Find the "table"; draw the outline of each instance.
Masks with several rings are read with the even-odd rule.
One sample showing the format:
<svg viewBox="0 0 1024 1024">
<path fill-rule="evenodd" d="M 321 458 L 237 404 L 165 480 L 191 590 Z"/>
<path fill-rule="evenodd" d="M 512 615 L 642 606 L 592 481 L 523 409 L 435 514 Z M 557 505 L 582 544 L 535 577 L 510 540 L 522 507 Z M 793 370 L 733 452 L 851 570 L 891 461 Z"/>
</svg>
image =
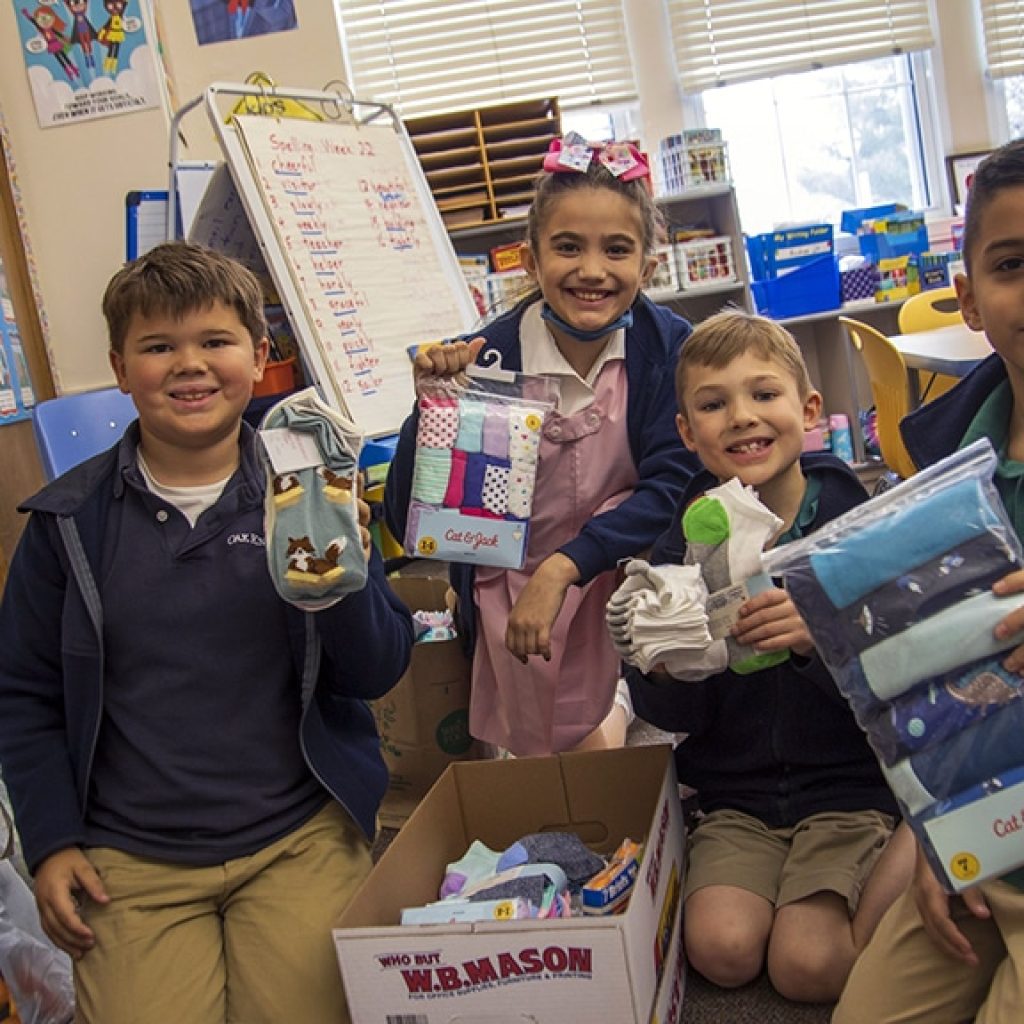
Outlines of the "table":
<svg viewBox="0 0 1024 1024">
<path fill-rule="evenodd" d="M 965 323 L 926 331 L 904 334 L 890 335 L 889 339 L 901 354 L 909 370 L 916 371 L 910 374 L 911 397 L 912 405 L 916 407 L 920 402 L 918 376 L 920 372 L 937 373 L 962 378 L 993 351 L 984 333 L 971 330 Z"/>
</svg>

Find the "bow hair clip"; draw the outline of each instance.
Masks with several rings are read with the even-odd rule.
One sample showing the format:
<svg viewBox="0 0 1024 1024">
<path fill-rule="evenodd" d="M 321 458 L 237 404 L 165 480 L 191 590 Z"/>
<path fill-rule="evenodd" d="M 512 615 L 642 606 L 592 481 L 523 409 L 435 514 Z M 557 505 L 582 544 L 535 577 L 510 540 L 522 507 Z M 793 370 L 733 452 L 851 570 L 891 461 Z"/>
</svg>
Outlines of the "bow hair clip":
<svg viewBox="0 0 1024 1024">
<path fill-rule="evenodd" d="M 634 144 L 626 142 L 590 143 L 575 132 L 570 132 L 562 139 L 552 139 L 543 162 L 543 170 L 552 173 L 563 173 L 568 172 L 585 173 L 595 157 L 614 176 L 624 181 L 630 181 L 650 176 L 648 164 Z"/>
</svg>

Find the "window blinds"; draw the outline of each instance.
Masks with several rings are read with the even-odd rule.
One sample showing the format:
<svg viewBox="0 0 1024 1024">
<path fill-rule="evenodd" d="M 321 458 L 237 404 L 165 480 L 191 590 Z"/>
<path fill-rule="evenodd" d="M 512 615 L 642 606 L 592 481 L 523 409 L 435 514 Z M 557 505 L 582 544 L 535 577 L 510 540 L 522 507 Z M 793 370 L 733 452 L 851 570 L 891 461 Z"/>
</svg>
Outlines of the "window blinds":
<svg viewBox="0 0 1024 1024">
<path fill-rule="evenodd" d="M 667 0 L 678 70 L 684 91 L 698 92 L 711 87 L 925 49 L 934 45 L 927 0 Z"/>
<path fill-rule="evenodd" d="M 627 44 L 621 0 L 336 0 L 352 89 L 357 95 L 393 103 L 404 117 L 531 98 L 557 96 L 562 107 L 632 99 L 637 95 Z"/>
<path fill-rule="evenodd" d="M 1024 0 L 980 0 L 988 71 L 994 79 L 1024 74 Z"/>
</svg>

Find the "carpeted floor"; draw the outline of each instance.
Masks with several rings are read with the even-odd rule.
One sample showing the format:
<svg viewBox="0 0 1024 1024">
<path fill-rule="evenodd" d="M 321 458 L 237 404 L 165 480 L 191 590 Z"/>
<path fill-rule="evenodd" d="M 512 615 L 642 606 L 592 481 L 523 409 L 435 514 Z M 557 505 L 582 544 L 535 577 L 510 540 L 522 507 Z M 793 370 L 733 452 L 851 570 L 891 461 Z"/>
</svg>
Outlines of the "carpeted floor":
<svg viewBox="0 0 1024 1024">
<path fill-rule="evenodd" d="M 766 977 L 740 989 L 724 990 L 710 984 L 695 972 L 690 971 L 687 980 L 680 1024 L 829 1024 L 832 1008 L 831 1004 L 797 1004 L 783 998 L 776 993 Z"/>
</svg>

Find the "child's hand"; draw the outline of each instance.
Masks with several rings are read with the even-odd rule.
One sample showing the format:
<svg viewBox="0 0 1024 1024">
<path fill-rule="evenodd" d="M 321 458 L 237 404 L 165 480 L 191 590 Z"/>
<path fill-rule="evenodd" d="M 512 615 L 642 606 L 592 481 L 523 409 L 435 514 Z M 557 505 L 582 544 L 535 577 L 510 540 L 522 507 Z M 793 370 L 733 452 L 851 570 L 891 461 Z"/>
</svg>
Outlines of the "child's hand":
<svg viewBox="0 0 1024 1024">
<path fill-rule="evenodd" d="M 921 916 L 925 930 L 937 948 L 948 956 L 974 966 L 978 966 L 979 960 L 970 942 L 957 926 L 950 915 L 949 896 L 943 889 L 919 845 L 912 887 L 916 905 Z M 991 913 L 980 890 L 972 887 L 960 893 L 968 909 L 978 918 L 989 918 Z"/>
<path fill-rule="evenodd" d="M 100 904 L 108 904 L 109 898 L 96 871 L 83 852 L 78 847 L 70 847 L 52 854 L 41 863 L 35 873 L 34 891 L 43 930 L 55 945 L 77 960 L 95 944 L 95 936 L 79 915 L 79 893 Z"/>
<path fill-rule="evenodd" d="M 752 646 L 760 653 L 789 649 L 802 656 L 809 655 L 813 650 L 813 643 L 809 631 L 787 592 L 778 588 L 773 588 L 756 595 L 741 606 L 738 619 L 731 631 L 732 635 L 739 643 Z"/>
<path fill-rule="evenodd" d="M 1009 574 L 996 582 L 991 589 L 997 596 L 1004 597 L 1024 591 L 1024 570 L 1019 570 Z M 1024 605 L 1005 617 L 995 628 L 995 636 L 999 639 L 1010 637 L 1024 628 Z M 1024 645 L 1020 645 L 1009 653 L 1002 663 L 1007 671 L 1024 674 Z"/>
<path fill-rule="evenodd" d="M 575 563 L 565 555 L 556 552 L 540 564 L 521 593 L 509 617 L 506 632 L 506 645 L 510 652 L 525 664 L 531 655 L 540 655 L 549 661 L 551 656 L 551 630 L 561 608 L 567 588 L 579 579 L 579 571 Z"/>
<path fill-rule="evenodd" d="M 434 345 L 417 354 L 413 362 L 415 391 L 418 396 L 424 384 L 438 379 L 459 378 L 470 364 L 475 362 L 478 353 L 487 340 L 482 337 L 478 337 L 469 342 L 459 341 L 451 343 Z"/>
</svg>

